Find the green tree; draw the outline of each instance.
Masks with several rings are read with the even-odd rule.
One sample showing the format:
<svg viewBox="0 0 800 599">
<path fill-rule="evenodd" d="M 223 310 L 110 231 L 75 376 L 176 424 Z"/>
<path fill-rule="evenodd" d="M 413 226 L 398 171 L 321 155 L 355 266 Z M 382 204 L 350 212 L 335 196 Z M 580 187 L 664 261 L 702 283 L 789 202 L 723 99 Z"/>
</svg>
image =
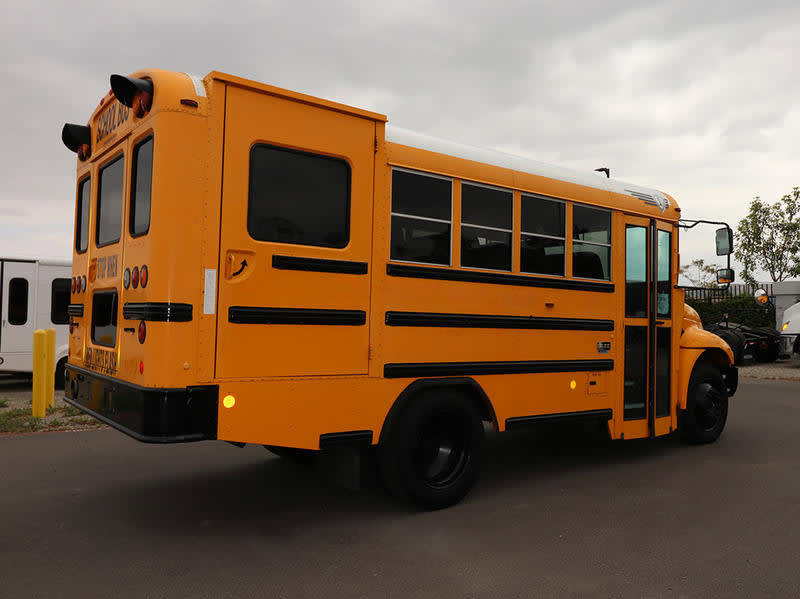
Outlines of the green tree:
<svg viewBox="0 0 800 599">
<path fill-rule="evenodd" d="M 747 216 L 739 222 L 735 233 L 736 245 L 734 256 L 743 266 L 741 276 L 748 283 L 755 284 L 754 270 L 765 270 L 773 281 L 782 281 L 793 276 L 800 275 L 800 188 L 794 187 L 791 193 L 784 196 L 774 204 L 766 203 L 757 196 L 751 201 Z"/>
<path fill-rule="evenodd" d="M 716 271 L 721 267 L 716 264 L 706 264 L 703 259 L 695 259 L 689 264 L 684 265 L 680 267 L 679 274 L 683 276 L 691 282 L 693 287 L 713 288 L 718 287 L 716 280 Z"/>
</svg>

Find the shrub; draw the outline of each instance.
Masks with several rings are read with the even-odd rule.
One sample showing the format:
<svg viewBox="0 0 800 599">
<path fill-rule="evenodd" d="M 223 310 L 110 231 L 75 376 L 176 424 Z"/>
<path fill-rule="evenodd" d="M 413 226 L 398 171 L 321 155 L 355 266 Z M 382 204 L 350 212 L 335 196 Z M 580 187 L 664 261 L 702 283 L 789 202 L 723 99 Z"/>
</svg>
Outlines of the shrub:
<svg viewBox="0 0 800 599">
<path fill-rule="evenodd" d="M 697 311 L 705 327 L 725 320 L 725 313 L 728 321 L 755 327 L 764 327 L 775 328 L 775 309 L 773 305 L 762 306 L 758 304 L 749 296 L 740 296 L 721 299 L 705 300 L 687 300 L 687 303 Z"/>
</svg>

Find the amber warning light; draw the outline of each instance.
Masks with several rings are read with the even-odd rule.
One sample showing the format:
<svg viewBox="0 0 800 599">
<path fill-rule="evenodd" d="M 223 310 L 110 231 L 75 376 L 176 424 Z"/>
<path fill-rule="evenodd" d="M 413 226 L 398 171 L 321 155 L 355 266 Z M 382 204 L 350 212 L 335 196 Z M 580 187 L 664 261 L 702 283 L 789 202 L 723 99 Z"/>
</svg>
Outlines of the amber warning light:
<svg viewBox="0 0 800 599">
<path fill-rule="evenodd" d="M 115 74 L 110 76 L 110 82 L 113 93 L 119 102 L 133 110 L 134 115 L 138 118 L 142 118 L 151 110 L 153 101 L 154 90 L 152 80 L 135 78 Z"/>
</svg>

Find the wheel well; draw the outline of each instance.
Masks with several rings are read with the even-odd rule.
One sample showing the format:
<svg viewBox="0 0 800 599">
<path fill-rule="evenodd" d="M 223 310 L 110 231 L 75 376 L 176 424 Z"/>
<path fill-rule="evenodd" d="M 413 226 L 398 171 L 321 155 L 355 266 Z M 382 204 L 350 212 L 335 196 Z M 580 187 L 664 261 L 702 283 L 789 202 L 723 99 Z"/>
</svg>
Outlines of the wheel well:
<svg viewBox="0 0 800 599">
<path fill-rule="evenodd" d="M 496 414 L 490 400 L 483 389 L 474 379 L 468 377 L 458 378 L 418 379 L 407 386 L 395 401 L 385 419 L 380 434 L 380 441 L 384 440 L 396 417 L 406 406 L 423 392 L 437 388 L 457 391 L 461 394 L 476 407 L 483 420 L 491 423 L 496 431 L 498 426 Z"/>
<path fill-rule="evenodd" d="M 709 348 L 702 353 L 695 363 L 695 366 L 701 363 L 709 363 L 721 369 L 729 367 L 731 363 L 726 353 L 722 350 L 718 348 Z"/>
</svg>

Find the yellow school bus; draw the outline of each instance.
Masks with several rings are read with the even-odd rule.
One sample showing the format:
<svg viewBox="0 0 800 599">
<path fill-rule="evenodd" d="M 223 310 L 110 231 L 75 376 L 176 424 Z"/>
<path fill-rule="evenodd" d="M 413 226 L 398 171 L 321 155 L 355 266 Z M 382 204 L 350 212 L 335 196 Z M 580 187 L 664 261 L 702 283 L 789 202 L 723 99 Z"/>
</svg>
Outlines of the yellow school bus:
<svg viewBox="0 0 800 599">
<path fill-rule="evenodd" d="M 386 116 L 218 72 L 201 77 L 148 69 L 126 76 L 116 75 L 86 125 L 64 125 L 62 141 L 78 155 L 70 335 L 66 401 L 140 441 L 163 443 L 212 439 L 264 445 L 276 451 L 371 452 L 388 490 L 422 507 L 439 508 L 461 500 L 477 478 L 485 428 L 502 432 L 545 421 L 598 421 L 613 439 L 656 437 L 678 431 L 688 443 L 710 442 L 721 434 L 738 379 L 731 351 L 723 340 L 705 331 L 678 286 L 680 208 L 669 194 L 593 174 L 577 172 L 489 150 L 452 143 L 388 126 Z M 718 234 L 718 251 L 730 253 L 730 229 Z M 734 278 L 727 268 L 720 280 Z"/>
</svg>

